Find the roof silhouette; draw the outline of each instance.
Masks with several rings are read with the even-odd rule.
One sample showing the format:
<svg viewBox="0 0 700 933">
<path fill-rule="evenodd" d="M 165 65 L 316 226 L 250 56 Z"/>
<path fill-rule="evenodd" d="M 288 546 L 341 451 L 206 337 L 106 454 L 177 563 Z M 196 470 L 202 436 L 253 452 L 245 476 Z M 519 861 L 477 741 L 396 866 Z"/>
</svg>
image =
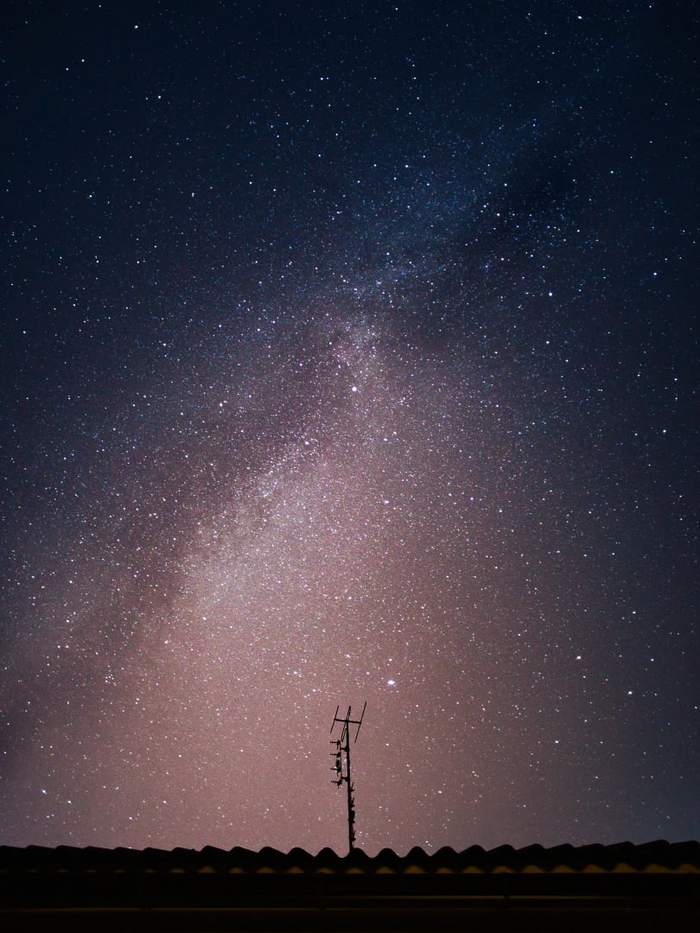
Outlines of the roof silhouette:
<svg viewBox="0 0 700 933">
<path fill-rule="evenodd" d="M 430 854 L 416 846 L 402 856 L 387 847 L 371 857 L 358 848 L 343 857 L 326 847 L 314 855 L 297 846 L 286 853 L 266 846 L 258 851 L 241 848 L 172 849 L 0 847 L 0 925 L 3 930 L 52 930 L 68 927 L 74 931 L 144 931 L 262 930 L 429 931 L 465 929 L 560 931 L 590 931 L 591 927 L 657 931 L 661 924 L 680 929 L 698 928 L 700 917 L 700 843 L 655 841 L 644 844 L 529 846 L 517 849 L 507 844 L 488 850 L 476 845 L 459 852 L 446 846 Z"/>
<path fill-rule="evenodd" d="M 627 871 L 647 872 L 654 869 L 670 871 L 700 872 L 700 841 L 672 842 L 657 840 L 643 844 L 626 842 L 610 845 L 595 844 L 576 846 L 565 844 L 547 848 L 536 844 L 518 849 L 506 844 L 490 850 L 474 845 L 459 852 L 447 846 L 429 854 L 418 845 L 403 856 L 386 847 L 372 857 L 359 848 L 342 857 L 327 846 L 314 855 L 299 847 L 283 852 L 267 846 L 257 851 L 236 847 L 228 850 L 207 846 L 199 850 L 178 847 L 170 850 L 151 848 L 142 849 L 57 846 L 53 848 L 31 845 L 24 848 L 0 846 L 0 871 L 16 873 L 41 871 L 101 871 L 211 873 L 287 873 L 295 870 L 302 873 L 326 872 L 343 874 L 351 870 L 362 873 L 450 873 L 507 871 L 516 873 L 537 870 L 545 872 L 598 870 L 604 872 Z"/>
</svg>

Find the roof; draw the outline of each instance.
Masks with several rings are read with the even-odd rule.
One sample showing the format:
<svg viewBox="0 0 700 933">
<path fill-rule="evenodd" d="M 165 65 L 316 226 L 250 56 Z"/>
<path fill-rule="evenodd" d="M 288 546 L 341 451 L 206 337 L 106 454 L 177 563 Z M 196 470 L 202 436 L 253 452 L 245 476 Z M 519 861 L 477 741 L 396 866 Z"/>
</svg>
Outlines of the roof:
<svg viewBox="0 0 700 933">
<path fill-rule="evenodd" d="M 700 872 L 700 841 L 669 843 L 663 839 L 639 845 L 627 842 L 611 845 L 594 844 L 575 847 L 567 844 L 549 848 L 534 844 L 518 850 L 507 844 L 488 851 L 476 845 L 459 852 L 447 846 L 429 854 L 417 846 L 402 857 L 387 847 L 371 858 L 360 849 L 341 857 L 328 847 L 313 855 L 300 848 L 284 852 L 268 847 L 255 851 L 240 847 L 225 850 L 208 846 L 200 850 L 177 848 L 170 850 L 57 846 L 50 848 L 31 845 L 25 848 L 0 846 L 0 873 L 47 872 L 100 872 L 210 874 L 427 874 L 521 872 Z"/>
<path fill-rule="evenodd" d="M 267 847 L 255 852 L 244 848 L 188 850 L 72 848 L 0 847 L 0 926 L 5 930 L 54 930 L 68 923 L 73 931 L 124 930 L 127 919 L 129 932 L 265 929 L 374 931 L 484 929 L 491 931 L 532 929 L 574 931 L 613 928 L 632 921 L 637 929 L 656 929 L 661 923 L 678 928 L 696 928 L 700 919 L 700 843 L 655 841 L 642 845 L 631 844 L 512 848 L 508 844 L 488 851 L 476 845 L 459 852 L 446 847 L 430 854 L 417 847 L 402 856 L 387 848 L 371 857 L 359 849 L 344 857 L 327 848 L 313 855 L 297 847 L 286 853 Z"/>
</svg>

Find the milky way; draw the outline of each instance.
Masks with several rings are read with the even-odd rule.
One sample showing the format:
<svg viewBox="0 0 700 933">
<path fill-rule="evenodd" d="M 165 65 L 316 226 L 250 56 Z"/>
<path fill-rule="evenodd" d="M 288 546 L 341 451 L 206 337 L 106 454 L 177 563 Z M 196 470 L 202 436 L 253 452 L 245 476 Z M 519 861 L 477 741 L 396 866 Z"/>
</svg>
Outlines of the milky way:
<svg viewBox="0 0 700 933">
<path fill-rule="evenodd" d="M 171 15 L 140 10 L 32 11 L 9 18 L 11 85 L 5 363 L 0 844 L 345 848 L 344 797 L 331 783 L 329 730 L 336 704 L 368 709 L 354 753 L 358 846 L 395 848 L 688 838 L 700 834 L 697 788 L 697 515 L 692 509 L 697 453 L 692 303 L 690 23 L 644 4 L 587 6 L 581 13 L 546 3 L 477 12 L 465 4 L 325 4 L 316 8 L 197 11 L 176 3 Z"/>
</svg>

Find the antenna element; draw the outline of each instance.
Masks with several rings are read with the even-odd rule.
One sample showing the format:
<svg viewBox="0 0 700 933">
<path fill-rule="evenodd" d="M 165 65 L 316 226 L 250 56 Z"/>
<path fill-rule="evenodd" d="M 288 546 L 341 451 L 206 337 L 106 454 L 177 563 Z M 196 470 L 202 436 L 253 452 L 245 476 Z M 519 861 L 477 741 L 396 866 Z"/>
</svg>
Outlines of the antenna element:
<svg viewBox="0 0 700 933">
<path fill-rule="evenodd" d="M 330 730 L 332 735 L 338 724 L 341 725 L 340 737 L 329 741 L 335 747 L 330 756 L 335 759 L 331 769 L 335 775 L 333 782 L 339 787 L 346 782 L 347 788 L 348 830 L 349 852 L 354 850 L 355 835 L 354 825 L 355 821 L 354 786 L 351 779 L 350 725 L 357 725 L 354 740 L 356 743 L 367 705 L 365 701 L 360 718 L 356 720 L 351 718 L 351 709 L 349 705 L 345 717 L 338 717 L 339 705 L 336 710 Z"/>
</svg>

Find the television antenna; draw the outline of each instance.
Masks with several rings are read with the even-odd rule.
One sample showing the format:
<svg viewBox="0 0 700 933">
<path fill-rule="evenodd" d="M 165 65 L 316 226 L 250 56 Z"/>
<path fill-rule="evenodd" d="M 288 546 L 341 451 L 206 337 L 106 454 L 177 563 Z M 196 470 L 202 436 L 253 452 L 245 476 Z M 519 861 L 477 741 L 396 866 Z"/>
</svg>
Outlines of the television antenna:
<svg viewBox="0 0 700 933">
<path fill-rule="evenodd" d="M 347 709 L 347 712 L 344 717 L 339 717 L 339 704 L 337 707 L 330 730 L 332 736 L 338 724 L 341 726 L 340 737 L 329 740 L 335 748 L 330 754 L 335 759 L 331 770 L 337 775 L 333 781 L 340 788 L 344 782 L 347 786 L 347 811 L 349 851 L 353 852 L 355 839 L 355 820 L 354 787 L 351 777 L 351 759 L 350 726 L 357 725 L 353 743 L 357 741 L 367 705 L 366 700 L 359 720 L 353 719 L 350 705 Z"/>
</svg>

